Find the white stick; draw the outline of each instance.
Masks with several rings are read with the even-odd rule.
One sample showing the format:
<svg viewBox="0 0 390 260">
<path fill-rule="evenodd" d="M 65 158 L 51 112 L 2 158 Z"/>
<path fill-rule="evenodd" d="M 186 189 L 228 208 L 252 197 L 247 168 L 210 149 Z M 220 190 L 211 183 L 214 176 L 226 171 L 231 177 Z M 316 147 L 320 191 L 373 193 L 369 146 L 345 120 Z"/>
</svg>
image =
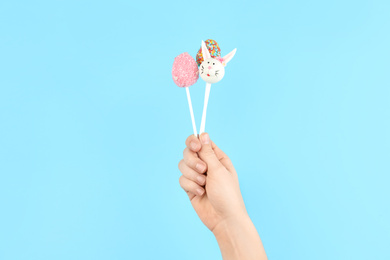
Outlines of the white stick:
<svg viewBox="0 0 390 260">
<path fill-rule="evenodd" d="M 191 116 L 192 124 L 195 137 L 197 137 L 197 133 L 195 121 L 194 116 L 192 105 L 189 89 L 189 87 L 185 87 L 187 95 L 188 102 Z"/>
<path fill-rule="evenodd" d="M 211 85 L 210 83 L 206 83 L 206 88 L 205 92 L 204 105 L 202 117 L 200 129 L 200 135 L 205 131 L 206 115 L 207 111 L 207 107 L 210 93 Z"/>
</svg>

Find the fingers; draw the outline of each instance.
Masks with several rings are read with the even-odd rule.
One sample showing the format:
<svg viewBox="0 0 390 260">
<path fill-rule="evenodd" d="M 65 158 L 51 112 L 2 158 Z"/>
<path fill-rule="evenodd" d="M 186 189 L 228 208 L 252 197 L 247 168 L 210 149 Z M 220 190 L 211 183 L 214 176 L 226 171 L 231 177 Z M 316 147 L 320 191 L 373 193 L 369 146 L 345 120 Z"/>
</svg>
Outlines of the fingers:
<svg viewBox="0 0 390 260">
<path fill-rule="evenodd" d="M 196 153 L 197 152 L 201 149 L 201 144 L 199 139 L 193 135 L 190 135 L 186 140 L 185 144 L 190 150 Z"/>
<path fill-rule="evenodd" d="M 181 160 L 178 165 L 179 169 L 183 175 L 183 176 L 192 181 L 202 186 L 204 186 L 206 182 L 206 177 L 202 174 L 200 174 L 194 170 L 189 167 L 184 161 L 185 160 Z"/>
<path fill-rule="evenodd" d="M 192 169 L 198 172 L 199 173 L 203 173 L 207 170 L 207 166 L 206 163 L 201 160 L 196 153 L 192 151 L 188 148 L 185 148 L 183 152 L 183 159 L 185 163 L 186 164 Z"/>
<path fill-rule="evenodd" d="M 212 143 L 207 133 L 203 133 L 200 137 L 201 142 L 202 146 L 201 149 L 198 153 L 199 157 L 206 163 L 209 170 L 218 169 L 216 168 L 222 167 L 222 165 L 212 147 Z"/>
<path fill-rule="evenodd" d="M 205 193 L 205 189 L 193 181 L 187 178 L 182 175 L 179 179 L 180 186 L 188 193 L 189 192 L 196 195 L 201 196 Z M 189 195 L 190 197 L 190 194 Z"/>
<path fill-rule="evenodd" d="M 233 166 L 228 156 L 220 149 L 216 146 L 214 142 L 211 141 L 211 146 L 215 153 L 219 161 L 229 170 L 233 168 Z M 186 140 L 186 145 L 188 149 L 195 153 L 199 152 L 201 148 L 201 142 L 198 138 L 193 135 L 190 135 Z M 197 157 L 199 156 L 195 154 L 193 154 Z"/>
<path fill-rule="evenodd" d="M 194 194 L 190 192 L 186 192 L 191 202 L 191 200 L 197 195 L 194 195 Z"/>
</svg>

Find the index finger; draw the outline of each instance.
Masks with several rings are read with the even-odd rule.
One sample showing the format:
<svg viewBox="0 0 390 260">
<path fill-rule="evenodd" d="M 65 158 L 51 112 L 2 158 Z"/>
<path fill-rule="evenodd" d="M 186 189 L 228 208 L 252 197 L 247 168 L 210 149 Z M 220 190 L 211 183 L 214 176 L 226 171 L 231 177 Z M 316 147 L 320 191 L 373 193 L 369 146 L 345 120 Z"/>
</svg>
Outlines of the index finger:
<svg viewBox="0 0 390 260">
<path fill-rule="evenodd" d="M 199 139 L 195 136 L 194 135 L 190 135 L 186 140 L 185 143 L 188 148 L 192 151 L 195 152 L 199 152 L 201 148 L 201 144 Z"/>
</svg>

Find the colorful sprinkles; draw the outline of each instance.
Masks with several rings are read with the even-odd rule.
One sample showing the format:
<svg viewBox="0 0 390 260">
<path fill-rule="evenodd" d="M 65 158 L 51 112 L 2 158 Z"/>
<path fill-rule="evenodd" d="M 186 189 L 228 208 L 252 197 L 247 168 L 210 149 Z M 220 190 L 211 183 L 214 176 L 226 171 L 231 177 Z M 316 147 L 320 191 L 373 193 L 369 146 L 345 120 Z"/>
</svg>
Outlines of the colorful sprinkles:
<svg viewBox="0 0 390 260">
<path fill-rule="evenodd" d="M 212 58 L 220 57 L 221 55 L 220 47 L 216 41 L 211 39 L 209 39 L 205 41 L 206 48 L 207 47 Z M 204 60 L 203 57 L 201 48 L 200 48 L 196 56 L 196 61 L 199 67 L 203 60 Z"/>
</svg>

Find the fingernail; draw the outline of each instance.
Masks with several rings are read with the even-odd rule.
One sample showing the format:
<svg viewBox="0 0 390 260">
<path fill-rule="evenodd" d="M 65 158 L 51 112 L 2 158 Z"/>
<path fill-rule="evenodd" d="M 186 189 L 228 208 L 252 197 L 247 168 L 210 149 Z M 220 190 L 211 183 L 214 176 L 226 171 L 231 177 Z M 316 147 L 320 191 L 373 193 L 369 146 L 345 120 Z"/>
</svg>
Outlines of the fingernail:
<svg viewBox="0 0 390 260">
<path fill-rule="evenodd" d="M 190 145 L 192 150 L 197 150 L 198 146 L 197 143 L 193 142 L 191 142 Z"/>
<path fill-rule="evenodd" d="M 196 190 L 199 196 L 203 195 L 204 191 L 203 189 L 197 188 Z"/>
<path fill-rule="evenodd" d="M 196 164 L 196 169 L 201 172 L 203 173 L 204 169 L 205 171 L 205 166 L 199 163 Z"/>
<path fill-rule="evenodd" d="M 200 175 L 196 177 L 198 178 L 197 179 L 199 183 L 203 185 L 204 184 L 206 180 L 204 176 Z"/>
<path fill-rule="evenodd" d="M 205 134 L 202 134 L 201 139 L 202 139 L 202 143 L 205 144 L 209 144 L 210 140 L 209 135 L 207 133 L 203 133 Z"/>
</svg>

